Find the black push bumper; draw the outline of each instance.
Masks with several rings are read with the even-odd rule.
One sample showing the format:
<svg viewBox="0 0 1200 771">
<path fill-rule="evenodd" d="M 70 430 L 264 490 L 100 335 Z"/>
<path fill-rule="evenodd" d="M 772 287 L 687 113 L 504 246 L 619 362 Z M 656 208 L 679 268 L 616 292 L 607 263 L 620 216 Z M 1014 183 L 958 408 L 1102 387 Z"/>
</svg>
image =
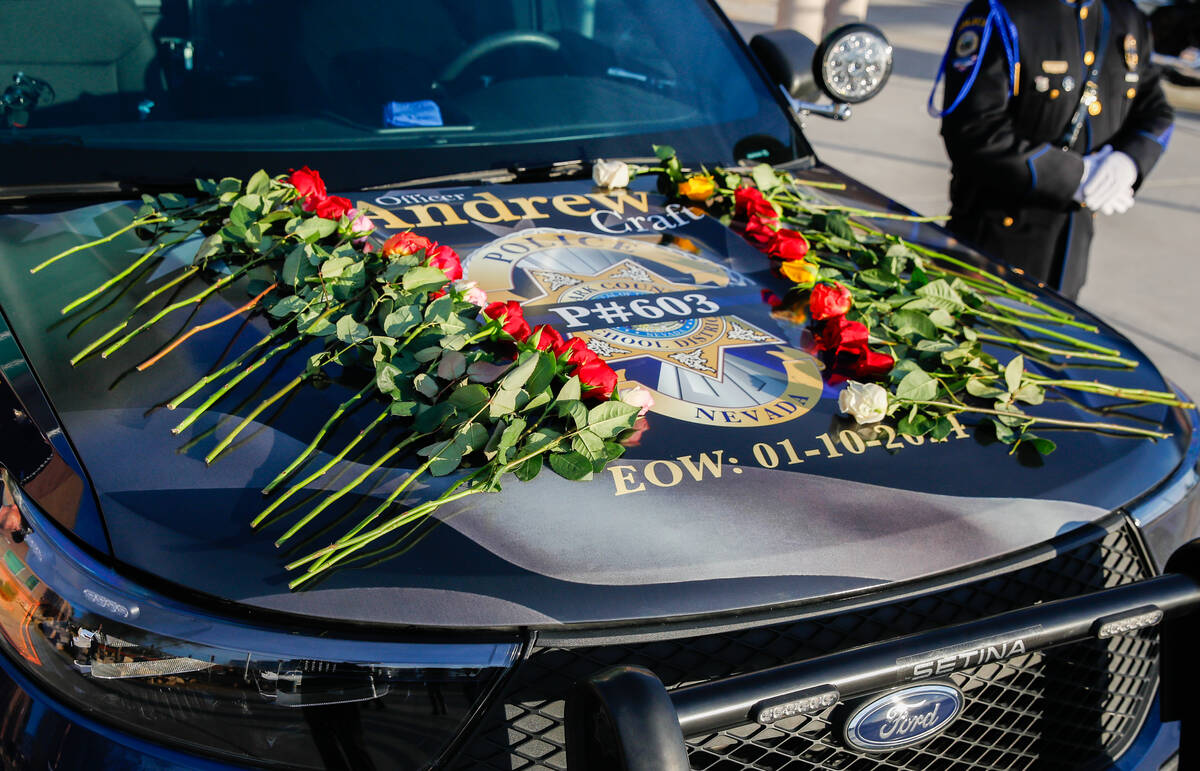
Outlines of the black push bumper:
<svg viewBox="0 0 1200 771">
<path fill-rule="evenodd" d="M 653 673 L 637 667 L 613 668 L 577 685 L 567 704 L 567 750 L 571 771 L 616 768 L 631 771 L 686 771 L 689 767 L 683 737 L 756 722 L 768 723 L 781 717 L 821 712 L 832 704 L 914 682 L 935 678 L 988 661 L 1092 638 L 1126 634 L 1154 626 L 1161 626 L 1161 691 L 1163 720 L 1183 720 L 1179 769 L 1200 768 L 1200 712 L 1187 708 L 1187 697 L 1200 680 L 1200 540 L 1183 546 L 1168 562 L 1166 574 L 1137 583 L 1047 603 L 782 666 L 680 688 L 669 693 Z"/>
</svg>

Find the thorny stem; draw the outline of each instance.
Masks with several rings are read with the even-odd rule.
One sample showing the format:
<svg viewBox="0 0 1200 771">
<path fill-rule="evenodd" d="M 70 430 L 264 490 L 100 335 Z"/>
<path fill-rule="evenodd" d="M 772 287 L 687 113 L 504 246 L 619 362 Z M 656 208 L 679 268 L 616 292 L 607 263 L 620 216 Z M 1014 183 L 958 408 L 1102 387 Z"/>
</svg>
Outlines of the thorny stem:
<svg viewBox="0 0 1200 771">
<path fill-rule="evenodd" d="M 1031 373 L 1026 373 L 1027 378 L 1041 386 L 1062 388 L 1111 396 L 1118 398 L 1191 408 L 1196 406 L 1192 403 L 1183 401 L 1176 395 L 1171 392 L 1113 386 L 1095 381 L 1080 381 L 1053 379 Z"/>
<path fill-rule="evenodd" d="M 293 589 L 332 567 L 337 562 L 353 553 L 363 546 L 429 513 L 438 507 L 467 497 L 482 492 L 483 488 L 473 487 L 445 498 L 442 498 L 411 510 L 406 514 L 358 537 L 353 544 L 347 544 L 338 554 L 322 564 L 320 570 L 314 569 L 289 582 L 289 588 Z M 310 555 L 304 560 L 309 561 L 319 555 Z M 290 568 L 298 563 L 291 563 Z"/>
<path fill-rule="evenodd" d="M 265 257 L 248 263 L 236 271 L 216 281 L 212 285 L 193 296 L 169 305 L 161 310 L 150 319 L 129 333 L 100 353 L 102 358 L 106 358 L 141 333 L 175 310 L 194 304 L 199 303 L 222 287 L 239 278 L 253 268 L 265 261 Z"/>
<path fill-rule="evenodd" d="M 119 283 L 130 274 L 153 257 L 167 245 L 165 244 L 157 244 L 123 270 L 97 287 L 72 301 L 60 309 L 60 315 L 65 315 Z"/>
<path fill-rule="evenodd" d="M 1002 312 L 1009 313 L 1028 318 L 1034 318 L 1074 327 L 1080 328 L 1093 333 L 1099 333 L 1098 327 L 1071 319 L 1065 319 L 1031 311 L 1022 310 L 985 298 L 985 302 Z"/>
<path fill-rule="evenodd" d="M 198 391 L 211 382 L 223 376 L 237 367 L 249 357 L 259 348 L 284 333 L 292 323 L 298 320 L 299 314 L 304 312 L 308 306 L 295 314 L 282 324 L 254 344 L 226 366 L 205 376 L 167 404 L 168 409 L 174 410 Z M 309 327 L 325 319 L 330 314 L 342 306 L 334 306 L 313 320 Z M 282 351 L 297 341 L 292 340 L 282 344 Z M 281 349 L 276 349 L 265 356 L 269 358 Z M 227 392 L 234 383 L 223 389 L 222 393 Z"/>
<path fill-rule="evenodd" d="M 263 489 L 263 495 L 268 494 L 285 479 L 309 457 L 316 449 L 334 423 L 345 413 L 348 408 L 364 396 L 376 385 L 372 379 L 365 387 L 345 401 L 338 407 L 301 453 Z"/>
<path fill-rule="evenodd" d="M 76 253 L 111 241 L 128 231 L 148 225 L 166 222 L 169 218 L 160 214 L 156 214 L 142 218 L 135 219 L 129 224 L 104 237 L 70 248 L 50 258 L 30 269 L 30 274 L 35 274 L 63 258 Z"/>
<path fill-rule="evenodd" d="M 200 270 L 199 266 L 192 265 L 181 271 L 178 276 L 152 291 L 138 301 L 131 310 L 135 311 L 148 303 L 155 297 L 165 292 L 171 288 L 185 281 Z"/>
<path fill-rule="evenodd" d="M 838 205 L 826 205 L 805 202 L 798 204 L 799 207 L 812 211 L 838 211 L 857 216 L 870 219 L 886 219 L 920 223 L 943 222 L 950 218 L 946 215 L 929 216 L 911 215 L 906 215 L 895 213 L 888 213 Z"/>
<path fill-rule="evenodd" d="M 277 283 L 273 283 L 244 305 L 213 321 L 197 325 L 169 344 L 159 352 L 136 367 L 137 371 L 143 371 L 154 364 L 195 334 L 220 325 L 244 312 L 254 308 L 263 297 L 277 287 Z"/>
<path fill-rule="evenodd" d="M 260 414 L 272 404 L 297 387 L 303 382 L 305 375 L 301 374 L 290 381 L 269 397 L 261 402 L 252 412 L 241 420 L 234 428 L 205 458 L 206 464 L 211 465 L 214 461 L 232 442 L 236 436 Z"/>
<path fill-rule="evenodd" d="M 1169 438 L 1171 434 L 1112 423 L 1077 421 L 1034 416 L 1023 412 L 1006 411 L 948 403 L 949 402 L 897 399 L 899 404 L 937 407 L 956 412 L 968 412 L 1014 418 L 1024 421 L 1029 425 L 1041 424 L 1092 430 L 1104 430 L 1162 439 Z"/>
<path fill-rule="evenodd" d="M 1051 330 L 1039 325 L 978 310 L 974 308 L 969 312 L 977 317 L 1029 329 L 1057 340 L 1071 344 L 1083 349 L 1096 352 L 1115 357 L 1120 355 L 1119 350 L 1109 348 L 1082 341 L 1068 335 Z"/>
<path fill-rule="evenodd" d="M 319 468 L 300 481 L 295 483 L 276 501 L 253 520 L 252 526 L 256 526 L 262 522 L 264 518 L 295 493 L 306 487 L 318 478 L 322 476 L 348 455 L 350 451 L 390 414 L 390 410 L 385 409 L 373 422 L 363 429 L 336 455 Z M 407 444 L 425 435 L 419 434 L 402 441 Z"/>
<path fill-rule="evenodd" d="M 172 429 L 172 433 L 178 434 L 195 422 L 205 411 L 218 401 L 246 377 L 262 366 L 270 359 L 277 354 L 287 350 L 299 342 L 299 338 L 293 338 L 269 350 L 265 354 L 246 369 L 224 384 L 204 402 L 196 408 L 176 426 Z"/>
<path fill-rule="evenodd" d="M 977 332 L 978 339 L 1003 343 L 1069 359 L 1076 358 L 1109 362 L 1132 368 L 1138 366 L 1136 361 L 1114 356 L 1077 350 L 1066 350 L 1049 346 L 1023 339 Z"/>
<path fill-rule="evenodd" d="M 274 542 L 277 547 L 283 544 L 315 517 L 335 502 L 355 488 L 411 442 L 412 436 L 408 439 L 396 445 L 386 452 L 344 487 L 329 496 L 296 523 Z"/>
</svg>

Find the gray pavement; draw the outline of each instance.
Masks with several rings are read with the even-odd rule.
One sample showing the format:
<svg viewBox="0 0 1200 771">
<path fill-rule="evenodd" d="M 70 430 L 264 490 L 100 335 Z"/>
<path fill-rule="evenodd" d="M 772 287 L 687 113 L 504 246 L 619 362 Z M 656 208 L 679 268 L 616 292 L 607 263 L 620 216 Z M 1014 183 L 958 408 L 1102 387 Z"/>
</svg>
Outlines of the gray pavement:
<svg viewBox="0 0 1200 771">
<path fill-rule="evenodd" d="M 1169 95 L 1178 110 L 1173 142 L 1126 214 L 1100 219 L 1092 249 L 1088 281 L 1079 302 L 1125 333 L 1153 359 L 1165 375 L 1196 399 L 1200 399 L 1200 89 L 1171 89 Z M 958 0 L 872 0 L 867 20 L 883 29 L 894 46 L 895 66 L 885 90 L 872 101 L 855 107 L 852 119 L 844 124 L 816 117 L 809 119 L 806 134 L 822 159 L 924 214 L 944 214 L 948 209 L 947 189 L 949 165 L 938 131 L 938 122 L 927 115 L 925 104 L 951 28 L 964 4 Z M 717 0 L 747 38 L 775 23 L 776 0 Z"/>
</svg>

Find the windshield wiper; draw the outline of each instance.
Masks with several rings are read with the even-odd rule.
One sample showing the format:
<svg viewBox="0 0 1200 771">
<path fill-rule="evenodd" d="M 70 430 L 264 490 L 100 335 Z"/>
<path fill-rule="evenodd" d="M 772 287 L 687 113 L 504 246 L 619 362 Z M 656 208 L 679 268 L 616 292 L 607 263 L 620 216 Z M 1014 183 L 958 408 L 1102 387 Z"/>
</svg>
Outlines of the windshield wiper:
<svg viewBox="0 0 1200 771">
<path fill-rule="evenodd" d="M 513 165 L 506 168 L 476 170 L 432 177 L 412 179 L 380 185 L 375 185 L 363 188 L 367 191 L 397 189 L 428 186 L 451 183 L 468 184 L 497 184 L 524 181 L 543 181 L 584 177 L 591 173 L 592 160 L 575 159 L 562 161 L 541 165 Z M 607 159 L 636 164 L 657 164 L 661 161 L 654 157 L 628 157 Z"/>
</svg>

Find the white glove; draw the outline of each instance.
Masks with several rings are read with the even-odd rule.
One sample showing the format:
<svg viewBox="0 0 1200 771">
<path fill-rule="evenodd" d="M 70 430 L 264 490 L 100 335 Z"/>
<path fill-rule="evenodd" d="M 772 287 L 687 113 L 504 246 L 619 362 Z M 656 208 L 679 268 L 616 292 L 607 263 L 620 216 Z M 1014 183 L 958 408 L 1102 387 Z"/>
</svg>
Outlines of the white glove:
<svg viewBox="0 0 1200 771">
<path fill-rule="evenodd" d="M 1084 204 L 1090 209 L 1104 213 L 1112 213 L 1120 200 L 1130 196 L 1130 191 L 1136 181 L 1138 173 L 1136 164 L 1132 158 L 1126 154 L 1118 151 L 1111 151 L 1100 161 L 1083 187 Z M 1125 210 L 1133 204 L 1131 200 L 1120 212 Z"/>
<path fill-rule="evenodd" d="M 1085 203 L 1084 191 L 1085 186 L 1093 179 L 1095 173 L 1105 158 L 1113 152 L 1111 145 L 1104 145 L 1101 149 L 1083 157 L 1084 169 L 1081 179 L 1073 197 L 1076 202 L 1083 204 Z"/>
<path fill-rule="evenodd" d="M 1108 201 L 1099 209 L 1099 213 L 1104 215 L 1119 214 L 1126 212 L 1134 205 L 1134 194 L 1132 188 L 1127 189 Z"/>
</svg>

